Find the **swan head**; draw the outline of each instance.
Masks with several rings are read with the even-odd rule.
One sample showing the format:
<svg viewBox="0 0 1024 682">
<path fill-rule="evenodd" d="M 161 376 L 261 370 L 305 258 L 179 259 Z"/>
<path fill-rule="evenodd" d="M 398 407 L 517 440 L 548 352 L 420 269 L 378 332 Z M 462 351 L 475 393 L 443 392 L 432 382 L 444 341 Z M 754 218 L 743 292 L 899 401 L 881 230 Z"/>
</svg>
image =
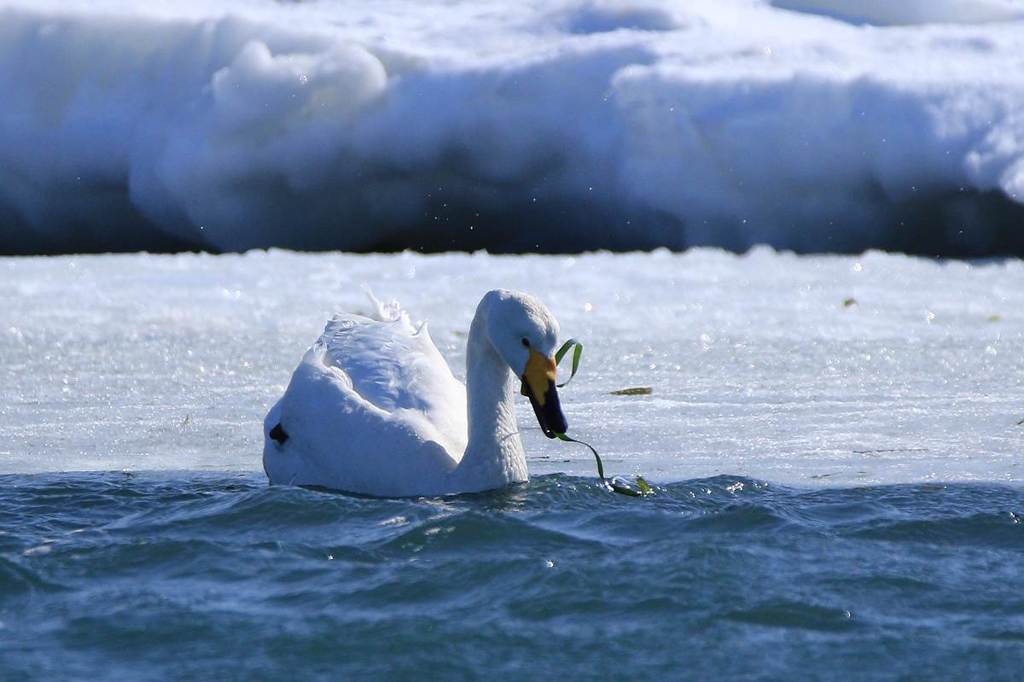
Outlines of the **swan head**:
<svg viewBox="0 0 1024 682">
<path fill-rule="evenodd" d="M 552 438 L 567 431 L 567 422 L 562 412 L 556 386 L 556 363 L 554 359 L 559 329 L 557 321 L 545 305 L 529 294 L 506 290 L 493 290 L 483 298 L 488 307 L 488 336 L 492 345 L 514 373 L 522 380 L 521 393 L 529 398 L 541 428 L 547 437 Z"/>
</svg>

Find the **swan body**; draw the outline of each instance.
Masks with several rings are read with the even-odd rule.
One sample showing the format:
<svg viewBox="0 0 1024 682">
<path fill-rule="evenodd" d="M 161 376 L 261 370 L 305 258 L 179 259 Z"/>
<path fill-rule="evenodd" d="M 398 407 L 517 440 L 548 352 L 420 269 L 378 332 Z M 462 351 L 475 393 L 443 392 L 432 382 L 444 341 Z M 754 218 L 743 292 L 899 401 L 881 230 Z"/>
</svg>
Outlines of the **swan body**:
<svg viewBox="0 0 1024 682">
<path fill-rule="evenodd" d="M 555 387 L 554 351 L 558 332 L 557 321 L 538 299 L 520 292 L 494 290 L 484 296 L 477 309 L 467 341 L 467 385 L 457 380 L 431 339 L 425 323 L 417 327 L 397 304 L 383 305 L 373 298 L 376 315 L 339 314 L 329 321 L 319 340 L 305 353 L 281 399 L 271 408 L 264 422 L 264 468 L 271 483 L 322 487 L 373 496 L 441 495 L 486 490 L 528 480 L 528 471 L 514 410 L 515 378 L 522 377 L 522 392 L 529 396 L 542 427 L 549 438 L 566 430 Z"/>
</svg>

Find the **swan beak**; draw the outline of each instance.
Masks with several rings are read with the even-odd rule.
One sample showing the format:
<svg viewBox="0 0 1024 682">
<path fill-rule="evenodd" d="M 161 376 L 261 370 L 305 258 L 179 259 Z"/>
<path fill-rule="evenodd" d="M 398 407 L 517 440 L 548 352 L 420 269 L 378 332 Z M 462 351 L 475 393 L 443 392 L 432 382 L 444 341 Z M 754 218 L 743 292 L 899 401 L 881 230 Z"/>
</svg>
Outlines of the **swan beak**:
<svg viewBox="0 0 1024 682">
<path fill-rule="evenodd" d="M 553 359 L 531 349 L 525 371 L 522 377 L 521 393 L 529 398 L 541 428 L 548 438 L 554 438 L 567 430 L 567 423 L 561 409 L 556 387 L 556 364 Z"/>
</svg>

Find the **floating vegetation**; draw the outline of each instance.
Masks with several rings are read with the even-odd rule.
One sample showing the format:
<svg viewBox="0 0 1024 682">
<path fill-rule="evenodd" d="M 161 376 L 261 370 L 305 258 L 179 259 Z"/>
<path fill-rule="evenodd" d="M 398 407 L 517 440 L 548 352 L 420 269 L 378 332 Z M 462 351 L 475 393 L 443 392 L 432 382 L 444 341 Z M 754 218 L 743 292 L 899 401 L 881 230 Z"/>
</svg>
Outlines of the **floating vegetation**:
<svg viewBox="0 0 1024 682">
<path fill-rule="evenodd" d="M 611 390 L 610 395 L 623 396 L 630 396 L 649 395 L 653 393 L 652 387 L 630 387 L 612 391 Z"/>
</svg>

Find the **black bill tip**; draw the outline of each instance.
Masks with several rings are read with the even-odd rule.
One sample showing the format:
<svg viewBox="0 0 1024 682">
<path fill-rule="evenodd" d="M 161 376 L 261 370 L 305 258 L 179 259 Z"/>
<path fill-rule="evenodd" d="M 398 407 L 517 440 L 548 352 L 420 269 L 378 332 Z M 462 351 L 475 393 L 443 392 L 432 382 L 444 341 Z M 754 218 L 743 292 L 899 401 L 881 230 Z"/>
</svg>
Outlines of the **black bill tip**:
<svg viewBox="0 0 1024 682">
<path fill-rule="evenodd" d="M 543 397 L 543 403 L 533 394 L 524 378 L 522 392 L 528 396 L 539 424 L 546 437 L 553 439 L 568 430 L 567 421 L 560 407 L 560 402 L 554 381 L 549 381 Z"/>
</svg>

